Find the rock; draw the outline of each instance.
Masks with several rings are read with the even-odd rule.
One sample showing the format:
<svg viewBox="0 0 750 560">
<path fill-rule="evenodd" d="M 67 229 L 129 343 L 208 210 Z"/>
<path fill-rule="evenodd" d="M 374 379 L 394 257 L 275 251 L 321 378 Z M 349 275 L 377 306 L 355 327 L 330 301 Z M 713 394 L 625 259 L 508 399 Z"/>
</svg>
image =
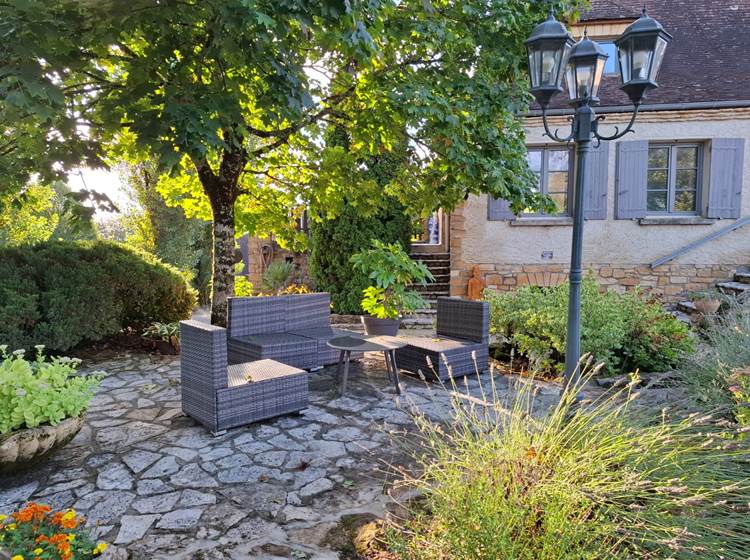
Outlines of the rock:
<svg viewBox="0 0 750 560">
<path fill-rule="evenodd" d="M 242 466 L 221 471 L 217 476 L 219 481 L 226 484 L 239 483 L 254 482 L 266 480 L 272 478 L 278 478 L 281 473 L 276 469 L 271 469 L 260 466 Z"/>
<path fill-rule="evenodd" d="M 336 441 L 328 441 L 314 440 L 309 442 L 307 446 L 308 451 L 320 454 L 320 455 L 329 459 L 335 459 L 346 455 L 346 449 L 343 443 Z"/>
<path fill-rule="evenodd" d="M 4 508 L 27 501 L 34 492 L 39 487 L 39 482 L 33 481 L 16 487 L 0 490 L 0 507 Z"/>
<path fill-rule="evenodd" d="M 99 472 L 96 483 L 97 487 L 101 490 L 128 490 L 132 489 L 134 483 L 132 474 L 123 464 L 117 463 L 111 463 Z"/>
<path fill-rule="evenodd" d="M 162 481 L 157 479 L 149 479 L 145 480 L 138 481 L 136 491 L 138 495 L 145 495 L 160 494 L 172 491 L 175 488 L 166 484 Z"/>
<path fill-rule="evenodd" d="M 189 464 L 184 466 L 181 470 L 170 478 L 170 482 L 176 486 L 200 489 L 203 488 L 213 488 L 218 487 L 218 484 L 211 475 L 201 469 L 199 465 L 195 464 Z"/>
<path fill-rule="evenodd" d="M 321 517 L 316 511 L 311 508 L 305 507 L 296 507 L 288 505 L 282 509 L 281 516 L 280 515 L 281 520 L 286 522 L 295 521 L 313 521 L 317 520 Z"/>
<path fill-rule="evenodd" d="M 179 509 L 163 515 L 157 524 L 157 528 L 162 529 L 179 530 L 181 531 L 191 529 L 197 525 L 204 510 L 197 508 L 189 508 L 187 509 Z"/>
<path fill-rule="evenodd" d="M 253 458 L 254 462 L 258 463 L 265 466 L 272 467 L 278 467 L 282 465 L 286 457 L 287 453 L 286 451 L 269 451 L 257 455 Z"/>
<path fill-rule="evenodd" d="M 352 427 L 343 427 L 341 428 L 335 428 L 330 430 L 323 435 L 323 439 L 341 442 L 358 442 L 364 438 L 364 434 L 360 429 Z"/>
<path fill-rule="evenodd" d="M 259 514 L 265 517 L 275 517 L 282 508 L 286 504 L 287 494 L 285 489 L 279 485 L 267 483 L 257 483 L 250 486 L 241 485 L 229 487 L 221 493 L 244 511 Z"/>
<path fill-rule="evenodd" d="M 132 493 L 120 490 L 114 491 L 96 491 L 78 500 L 74 505 L 74 509 L 86 511 L 87 525 L 93 525 L 97 523 L 106 523 L 117 520 L 120 517 L 128 510 L 135 497 Z"/>
<path fill-rule="evenodd" d="M 321 429 L 321 424 L 311 423 L 304 426 L 297 428 L 289 430 L 289 434 L 293 437 L 302 441 L 305 442 L 315 438 L 315 436 L 319 433 Z"/>
<path fill-rule="evenodd" d="M 44 496 L 64 491 L 76 489 L 77 488 L 86 485 L 86 480 L 80 479 L 78 480 L 73 480 L 56 484 L 50 485 L 38 490 L 37 493 L 38 496 Z"/>
<path fill-rule="evenodd" d="M 178 504 L 179 507 L 191 507 L 201 505 L 211 505 L 216 503 L 216 496 L 213 494 L 205 493 L 190 489 L 187 489 L 183 491 Z"/>
<path fill-rule="evenodd" d="M 127 423 L 127 426 L 106 428 L 99 430 L 96 435 L 96 442 L 104 449 L 122 449 L 137 443 L 151 438 L 165 432 L 168 428 L 164 426 L 138 421 Z"/>
<path fill-rule="evenodd" d="M 327 491 L 334 487 L 334 483 L 330 480 L 326 478 L 320 478 L 303 486 L 299 491 L 299 496 L 303 499 L 312 497 Z"/>
<path fill-rule="evenodd" d="M 168 456 L 162 458 L 158 461 L 150 468 L 142 474 L 142 478 L 157 478 L 173 474 L 179 471 L 179 465 L 173 456 Z"/>
<path fill-rule="evenodd" d="M 300 451 L 304 450 L 304 446 L 286 435 L 281 434 L 270 439 L 268 441 L 269 444 L 278 449 L 290 451 Z"/>
<path fill-rule="evenodd" d="M 153 524 L 159 517 L 159 515 L 125 515 L 120 519 L 121 526 L 114 543 L 117 544 L 129 544 L 134 541 L 141 539 Z"/>
<path fill-rule="evenodd" d="M 185 461 L 191 461 L 195 459 L 198 455 L 198 451 L 191 449 L 184 448 L 180 447 L 167 447 L 162 449 L 163 452 L 172 455 L 181 459 Z"/>
<path fill-rule="evenodd" d="M 245 466 L 249 466 L 253 465 L 253 461 L 247 455 L 240 453 L 235 453 L 216 462 L 217 468 L 225 469 Z"/>
<path fill-rule="evenodd" d="M 264 442 L 251 442 L 253 441 L 237 445 L 237 449 L 251 456 L 253 456 L 259 453 L 271 450 L 274 448 L 272 446 Z"/>
<path fill-rule="evenodd" d="M 161 458 L 161 454 L 143 450 L 137 449 L 125 454 L 122 458 L 123 462 L 135 473 L 139 473 L 148 467 L 160 458 Z"/>
<path fill-rule="evenodd" d="M 202 461 L 215 461 L 222 458 L 227 457 L 233 454 L 232 449 L 227 447 L 218 447 L 216 448 L 207 450 L 201 450 L 200 457 Z"/>
<path fill-rule="evenodd" d="M 173 492 L 136 499 L 132 504 L 133 509 L 142 514 L 164 513 L 172 510 L 180 497 L 181 494 L 178 490 Z"/>
</svg>

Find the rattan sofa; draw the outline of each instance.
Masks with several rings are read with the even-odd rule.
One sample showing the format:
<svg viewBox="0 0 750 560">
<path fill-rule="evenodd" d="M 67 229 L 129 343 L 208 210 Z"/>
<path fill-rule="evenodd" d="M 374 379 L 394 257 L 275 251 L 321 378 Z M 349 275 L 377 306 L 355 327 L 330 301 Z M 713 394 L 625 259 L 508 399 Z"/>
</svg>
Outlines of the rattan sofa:
<svg viewBox="0 0 750 560">
<path fill-rule="evenodd" d="M 224 328 L 196 321 L 182 321 L 180 325 L 181 347 L 181 384 L 182 408 L 185 413 L 204 425 L 215 435 L 228 429 L 268 418 L 299 411 L 308 405 L 308 374 L 305 370 L 267 359 L 232 365 L 227 364 L 227 332 Z"/>
<path fill-rule="evenodd" d="M 327 292 L 265 297 L 240 297 L 228 298 L 228 356 L 230 364 L 262 359 L 272 359 L 301 369 L 312 369 L 336 363 L 340 353 L 327 347 L 327 341 L 335 337 L 346 335 L 347 331 L 331 328 L 330 323 L 330 296 Z"/>
<path fill-rule="evenodd" d="M 488 369 L 489 340 L 489 307 L 487 303 L 446 297 L 442 297 L 437 300 L 436 338 L 412 337 L 406 338 L 408 345 L 395 351 L 398 368 L 413 373 L 422 374 L 429 379 L 438 379 L 444 382 L 450 379 L 483 372 Z"/>
</svg>

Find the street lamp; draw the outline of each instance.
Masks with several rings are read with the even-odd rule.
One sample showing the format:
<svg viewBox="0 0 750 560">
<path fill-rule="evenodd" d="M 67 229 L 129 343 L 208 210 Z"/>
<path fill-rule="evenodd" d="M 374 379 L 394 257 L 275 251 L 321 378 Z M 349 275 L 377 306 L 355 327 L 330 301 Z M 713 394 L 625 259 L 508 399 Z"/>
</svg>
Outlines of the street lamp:
<svg viewBox="0 0 750 560">
<path fill-rule="evenodd" d="M 598 126 L 605 116 L 597 116 L 593 107 L 599 104 L 598 93 L 608 56 L 598 43 L 585 36 L 575 43 L 562 23 L 556 20 L 551 10 L 548 19 L 536 27 L 527 41 L 531 87 L 530 91 L 541 106 L 545 135 L 558 142 L 575 142 L 576 170 L 574 197 L 573 234 L 569 280 L 570 286 L 568 314 L 565 374 L 565 389 L 577 386 L 580 375 L 578 364 L 580 357 L 580 307 L 582 272 L 583 205 L 584 195 L 587 184 L 587 165 L 592 141 L 615 140 L 631 131 L 645 92 L 658 86 L 656 79 L 670 36 L 658 22 L 648 16 L 644 7 L 641 17 L 628 27 L 616 42 L 622 84 L 621 88 L 629 97 L 633 105 L 632 117 L 626 128 L 621 131 L 616 126 L 613 135 L 606 136 L 598 133 Z M 563 138 L 550 130 L 547 120 L 547 110 L 552 96 L 563 91 L 562 84 L 564 74 L 571 104 L 575 109 L 570 134 Z"/>
</svg>

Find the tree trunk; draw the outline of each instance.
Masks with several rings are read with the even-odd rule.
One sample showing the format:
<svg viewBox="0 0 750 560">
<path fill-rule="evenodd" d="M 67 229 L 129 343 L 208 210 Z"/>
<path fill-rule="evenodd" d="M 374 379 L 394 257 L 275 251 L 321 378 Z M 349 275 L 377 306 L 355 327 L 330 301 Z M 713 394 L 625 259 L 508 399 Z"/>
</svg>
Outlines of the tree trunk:
<svg viewBox="0 0 750 560">
<path fill-rule="evenodd" d="M 227 200 L 215 204 L 212 200 L 213 222 L 213 264 L 211 308 L 211 324 L 226 327 L 228 314 L 227 303 L 228 297 L 234 294 L 235 237 L 234 216 L 234 200 Z"/>
</svg>

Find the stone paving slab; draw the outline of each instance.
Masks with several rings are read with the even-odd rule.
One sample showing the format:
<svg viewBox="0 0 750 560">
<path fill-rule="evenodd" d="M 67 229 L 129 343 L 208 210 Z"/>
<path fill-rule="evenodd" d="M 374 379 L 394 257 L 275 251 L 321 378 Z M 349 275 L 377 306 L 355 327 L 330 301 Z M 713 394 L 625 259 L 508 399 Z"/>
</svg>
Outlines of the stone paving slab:
<svg viewBox="0 0 750 560">
<path fill-rule="evenodd" d="M 326 545 L 326 535 L 344 514 L 384 514 L 392 464 L 407 464 L 402 447 L 390 444 L 392 435 L 402 436 L 414 428 L 412 413 L 424 414 L 438 421 L 450 416 L 450 397 L 445 389 L 407 377 L 403 378 L 404 396 L 398 397 L 387 381 L 383 359 L 373 354 L 353 366 L 349 394 L 340 397 L 334 367 L 311 374 L 311 405 L 299 414 L 286 416 L 232 430 L 216 438 L 180 410 L 179 358 L 135 354 L 85 365 L 108 373 L 92 402 L 85 427 L 71 443 L 45 463 L 20 476 L 0 480 L 0 510 L 8 511 L 28 500 L 42 501 L 60 509 L 72 507 L 85 515 L 98 537 L 114 544 L 107 555 L 112 558 L 153 559 L 305 558 L 314 559 L 338 558 Z M 557 386 L 538 384 L 537 408 L 541 411 L 557 399 Z M 483 393 L 476 378 L 459 383 L 459 390 L 479 398 Z M 507 377 L 495 376 L 496 398 L 505 399 L 511 393 Z"/>
</svg>

